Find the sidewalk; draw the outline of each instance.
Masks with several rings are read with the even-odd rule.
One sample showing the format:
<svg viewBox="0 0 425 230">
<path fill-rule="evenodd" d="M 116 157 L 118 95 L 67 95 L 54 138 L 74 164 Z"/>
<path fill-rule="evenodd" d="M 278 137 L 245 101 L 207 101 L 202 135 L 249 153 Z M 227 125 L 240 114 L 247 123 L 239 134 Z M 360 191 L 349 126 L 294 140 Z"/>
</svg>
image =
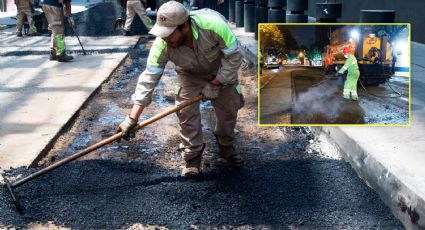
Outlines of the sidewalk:
<svg viewBox="0 0 425 230">
<path fill-rule="evenodd" d="M 11 11 L 7 12 L 0 12 L 0 26 L 9 26 L 16 25 L 16 21 L 15 16 L 16 18 L 16 12 L 14 11 Z M 1 27 L 0 27 L 1 30 L 3 28 Z"/>
<path fill-rule="evenodd" d="M 33 55 L 45 55 L 49 54 L 50 37 L 46 36 L 37 36 L 31 37 L 25 36 L 20 38 L 15 36 L 14 28 L 10 28 L 6 30 L 0 31 L 0 56 L 10 56 Z M 137 41 L 138 37 L 108 36 L 96 37 L 80 36 L 80 40 L 85 50 L 95 54 L 113 52 L 111 51 L 118 52 L 127 53 L 129 48 L 133 46 Z M 73 36 L 65 36 L 65 40 L 68 52 L 77 52 L 82 54 L 82 49 L 78 42 L 77 37 Z"/>
<path fill-rule="evenodd" d="M 94 6 L 98 3 L 102 3 L 102 0 L 73 0 L 72 3 L 72 12 L 70 13 L 75 14 L 84 11 Z M 0 12 L 0 25 L 10 25 L 8 26 L 16 25 L 16 11 L 12 11 L 10 10 L 7 12 Z M 35 9 L 36 13 L 34 14 L 38 14 L 42 13 L 42 11 L 40 7 Z"/>
<path fill-rule="evenodd" d="M 126 57 L 128 49 L 137 43 L 139 37 L 100 37 L 94 38 L 84 37 L 80 38 L 91 55 L 82 56 L 80 47 L 76 38 L 68 37 L 66 39 L 68 50 L 78 51 L 79 55 L 74 54 L 74 61 L 70 63 L 61 63 L 48 60 L 49 46 L 49 37 L 31 37 L 17 38 L 13 35 L 8 35 L 9 29 L 0 33 L 0 164 L 0 171 L 9 169 L 11 167 L 29 166 L 35 161 L 41 152 L 48 148 L 68 122 L 74 116 L 89 97 L 110 75 L 113 71 Z"/>
</svg>

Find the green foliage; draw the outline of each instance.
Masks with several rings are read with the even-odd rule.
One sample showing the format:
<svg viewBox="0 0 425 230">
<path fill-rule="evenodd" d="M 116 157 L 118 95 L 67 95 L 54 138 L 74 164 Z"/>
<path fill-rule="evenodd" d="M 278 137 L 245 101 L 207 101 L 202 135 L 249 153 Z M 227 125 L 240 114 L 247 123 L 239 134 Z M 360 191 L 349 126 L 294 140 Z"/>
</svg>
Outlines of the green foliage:
<svg viewBox="0 0 425 230">
<path fill-rule="evenodd" d="M 275 25 L 261 25 L 259 29 L 260 39 L 260 48 L 262 53 L 266 52 L 268 48 L 273 48 L 275 49 L 284 46 L 284 38 L 280 29 Z"/>
</svg>

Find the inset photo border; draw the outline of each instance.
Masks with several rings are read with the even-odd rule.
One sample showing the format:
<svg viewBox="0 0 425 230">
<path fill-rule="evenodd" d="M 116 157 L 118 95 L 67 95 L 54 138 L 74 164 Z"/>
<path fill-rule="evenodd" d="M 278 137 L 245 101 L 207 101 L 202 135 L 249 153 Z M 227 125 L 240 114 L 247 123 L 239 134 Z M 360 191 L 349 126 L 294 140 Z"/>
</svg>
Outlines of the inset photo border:
<svg viewBox="0 0 425 230">
<path fill-rule="evenodd" d="M 411 28 L 409 23 L 321 23 L 317 24 L 299 23 L 260 23 L 258 39 L 258 126 L 410 126 L 411 122 L 410 102 L 411 88 L 411 61 L 410 38 Z"/>
</svg>

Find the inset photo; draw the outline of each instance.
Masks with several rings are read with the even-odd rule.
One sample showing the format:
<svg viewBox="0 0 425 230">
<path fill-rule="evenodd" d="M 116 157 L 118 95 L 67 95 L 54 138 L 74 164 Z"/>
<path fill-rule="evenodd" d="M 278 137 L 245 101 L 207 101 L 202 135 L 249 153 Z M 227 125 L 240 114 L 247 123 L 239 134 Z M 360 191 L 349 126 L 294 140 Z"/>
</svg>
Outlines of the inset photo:
<svg viewBox="0 0 425 230">
<path fill-rule="evenodd" d="M 292 126 L 307 125 L 311 126 L 326 125 L 380 126 L 410 126 L 410 24 L 406 23 L 386 24 L 361 24 L 357 23 L 347 24 L 334 23 L 331 24 L 259 24 L 259 69 L 258 122 L 260 126 Z"/>
</svg>

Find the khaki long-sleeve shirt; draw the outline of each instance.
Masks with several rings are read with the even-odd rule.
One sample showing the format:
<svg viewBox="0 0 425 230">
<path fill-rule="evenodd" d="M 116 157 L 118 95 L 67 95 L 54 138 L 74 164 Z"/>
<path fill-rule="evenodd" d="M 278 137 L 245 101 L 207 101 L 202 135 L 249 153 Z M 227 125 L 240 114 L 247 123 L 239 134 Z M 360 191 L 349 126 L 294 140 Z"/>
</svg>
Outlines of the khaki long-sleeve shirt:
<svg viewBox="0 0 425 230">
<path fill-rule="evenodd" d="M 242 56 L 239 50 L 239 43 L 231 29 L 223 18 L 213 13 L 202 13 L 203 11 L 197 12 L 191 12 L 191 28 L 194 39 L 194 50 L 186 46 L 181 46 L 177 48 L 168 47 L 166 42 L 160 38 L 156 38 L 150 50 L 146 68 L 139 78 L 135 92 L 132 96 L 133 103 L 146 106 L 151 103 L 154 89 L 158 84 L 163 73 L 165 66 L 168 61 L 172 61 L 176 66 L 176 73 L 183 74 L 211 79 L 214 77 L 224 85 L 234 84 L 238 81 L 237 76 L 237 72 L 242 62 Z"/>
<path fill-rule="evenodd" d="M 34 0 L 15 0 L 14 3 L 16 4 L 17 8 L 17 9 L 30 10 L 31 8 L 34 4 Z"/>
</svg>

